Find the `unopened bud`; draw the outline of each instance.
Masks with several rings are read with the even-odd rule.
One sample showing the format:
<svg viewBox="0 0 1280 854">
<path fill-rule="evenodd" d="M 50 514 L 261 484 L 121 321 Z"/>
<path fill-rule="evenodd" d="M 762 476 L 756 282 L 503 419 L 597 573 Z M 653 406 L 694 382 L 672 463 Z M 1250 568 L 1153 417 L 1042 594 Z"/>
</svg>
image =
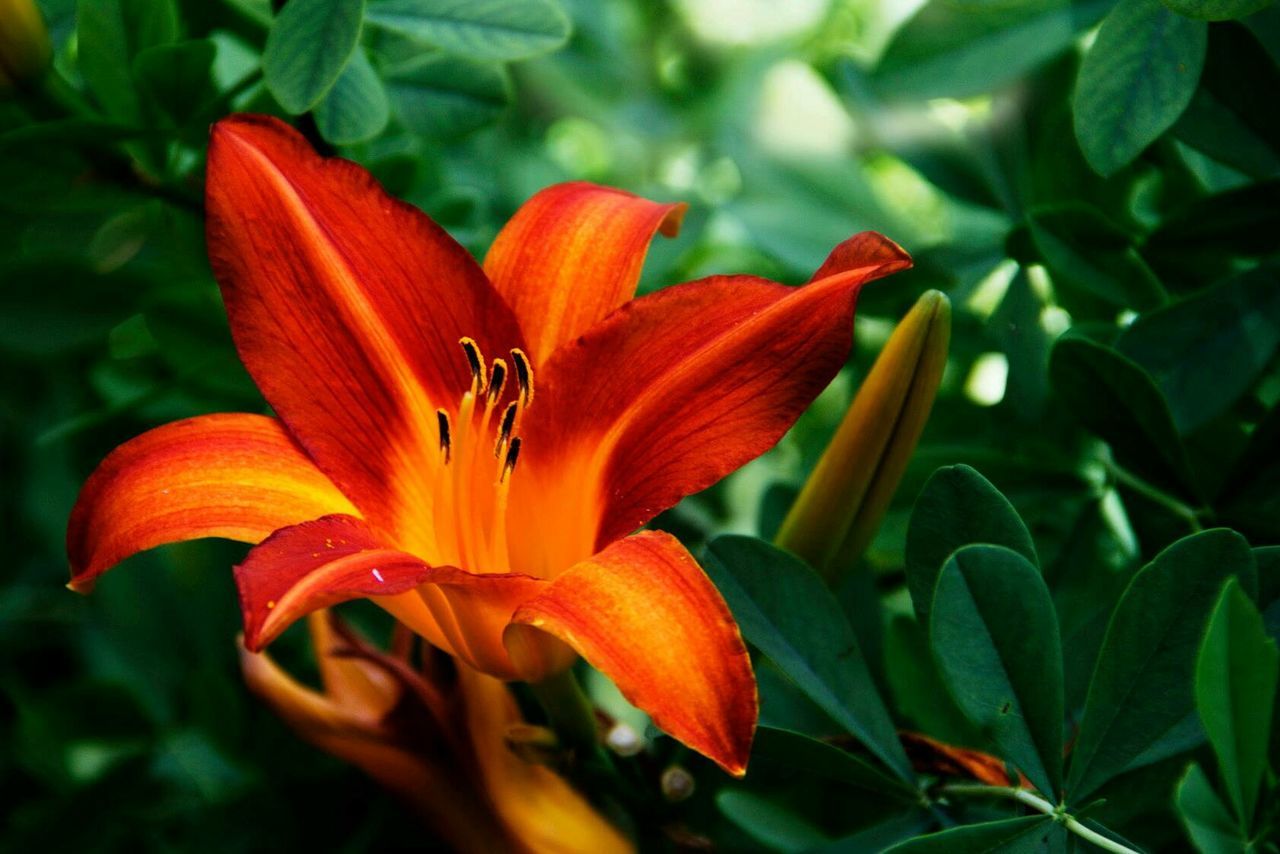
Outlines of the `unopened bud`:
<svg viewBox="0 0 1280 854">
<path fill-rule="evenodd" d="M 606 746 L 615 754 L 622 757 L 631 757 L 639 754 L 644 749 L 644 741 L 640 734 L 631 726 L 622 722 L 617 722 L 608 732 L 605 739 Z"/>
<path fill-rule="evenodd" d="M 0 0 L 0 91 L 12 89 L 27 81 L 37 78 L 43 74 L 51 61 L 51 50 L 48 33 L 42 15 L 33 0 Z"/>
<path fill-rule="evenodd" d="M 950 331 L 950 302 L 943 293 L 932 290 L 923 294 L 893 333 L 859 389 L 838 430 L 781 526 L 775 541 L 808 561 L 833 583 L 854 562 L 871 541 L 887 509 L 927 421 L 945 367 Z"/>
<path fill-rule="evenodd" d="M 677 765 L 673 765 L 664 770 L 660 779 L 660 785 L 663 797 L 670 802 L 678 802 L 686 800 L 694 794 L 696 786 L 694 777 L 684 767 Z"/>
<path fill-rule="evenodd" d="M 526 763 L 536 765 L 555 766 L 564 759 L 564 750 L 555 732 L 546 727 L 523 723 L 508 726 L 504 734 L 504 740 L 508 748 Z"/>
</svg>

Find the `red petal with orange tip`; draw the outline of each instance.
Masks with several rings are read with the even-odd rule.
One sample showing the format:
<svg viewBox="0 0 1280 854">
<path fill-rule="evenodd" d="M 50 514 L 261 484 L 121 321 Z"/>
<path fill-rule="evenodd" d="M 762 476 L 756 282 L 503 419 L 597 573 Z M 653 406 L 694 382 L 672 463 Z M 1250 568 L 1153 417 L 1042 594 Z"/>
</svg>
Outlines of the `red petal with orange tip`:
<svg viewBox="0 0 1280 854">
<path fill-rule="evenodd" d="M 512 314 L 470 255 L 421 212 L 389 196 L 365 170 L 345 160 L 320 158 L 296 131 L 272 117 L 233 115 L 214 126 L 208 157 L 207 234 L 211 262 L 223 292 L 235 342 L 244 363 L 275 411 L 307 452 L 380 531 L 413 532 L 430 509 L 423 478 L 438 464 L 434 408 L 453 404 L 472 379 L 458 343 L 464 335 L 476 339 L 483 352 L 502 352 L 521 345 L 518 327 Z M 411 539 L 398 545 L 417 548 L 422 543 Z"/>
<path fill-rule="evenodd" d="M 262 649 L 297 619 L 322 608 L 355 598 L 392 596 L 412 590 L 432 571 L 418 558 L 385 546 L 360 519 L 344 515 L 333 515 L 281 529 L 250 551 L 244 562 L 233 570 L 239 591 L 245 626 L 245 647 L 254 653 Z"/>
<path fill-rule="evenodd" d="M 366 596 L 404 620 L 408 602 L 416 597 L 426 606 L 427 618 L 410 624 L 439 647 L 491 675 L 509 679 L 516 677 L 501 636 L 515 608 L 544 589 L 547 582 L 521 575 L 469 573 L 454 567 L 432 567 L 417 557 L 394 548 L 362 521 L 349 516 L 332 515 L 279 530 L 251 551 L 235 572 L 245 624 L 245 646 L 252 651 L 261 650 L 297 619 L 321 608 Z"/>
<path fill-rule="evenodd" d="M 634 294 L 648 247 L 656 232 L 676 236 L 687 205 L 657 203 L 617 190 L 581 181 L 551 186 L 529 199 L 502 229 L 485 259 L 484 269 L 519 318 L 535 365 L 540 364 L 563 342 L 577 337 Z"/>
<path fill-rule="evenodd" d="M 526 483 L 514 482 L 512 505 L 524 530 L 533 530 L 542 508 L 557 503 L 553 491 L 558 483 L 580 491 L 582 480 L 598 484 L 600 501 L 594 520 L 580 514 L 577 525 L 599 525 L 567 536 L 562 555 L 546 558 L 521 554 L 514 567 L 522 572 L 607 543 L 629 533 L 688 494 L 708 486 L 773 446 L 844 364 L 851 342 L 853 309 L 859 289 L 866 282 L 910 266 L 909 256 L 889 240 L 869 233 L 854 238 L 833 254 L 832 275 L 796 289 L 748 277 L 718 277 L 668 288 L 625 305 L 579 339 L 561 348 L 541 373 L 540 395 L 525 429 Z M 576 479 L 555 474 L 575 470 Z"/>
<path fill-rule="evenodd" d="M 672 535 L 648 530 L 623 539 L 557 577 L 543 593 L 517 610 L 506 639 L 514 662 L 526 679 L 536 681 L 550 674 L 538 671 L 539 661 L 525 659 L 524 648 L 541 630 L 561 638 L 613 681 L 628 700 L 650 714 L 656 724 L 677 739 L 715 761 L 731 774 L 744 774 L 758 714 L 756 684 L 750 660 L 736 624 L 722 597 L 691 555 Z"/>
<path fill-rule="evenodd" d="M 100 465 L 83 487 L 68 524 L 67 542 L 73 588 L 86 593 L 99 575 L 136 552 L 170 543 L 206 537 L 219 537 L 255 543 L 277 529 L 330 513 L 356 513 L 355 508 L 293 442 L 276 419 L 250 414 L 220 414 L 197 417 L 158 427 L 116 448 Z"/>
</svg>

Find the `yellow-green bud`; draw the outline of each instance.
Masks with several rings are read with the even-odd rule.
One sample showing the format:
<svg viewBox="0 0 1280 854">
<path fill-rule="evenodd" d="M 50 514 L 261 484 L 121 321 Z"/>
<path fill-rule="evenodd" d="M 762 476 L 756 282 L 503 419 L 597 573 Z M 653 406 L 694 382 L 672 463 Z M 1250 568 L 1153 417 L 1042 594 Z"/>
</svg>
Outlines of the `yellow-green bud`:
<svg viewBox="0 0 1280 854">
<path fill-rule="evenodd" d="M 848 569 L 871 541 L 891 501 L 928 418 L 945 366 L 950 334 L 950 302 L 942 292 L 929 291 L 922 295 L 893 333 L 862 384 L 837 431 L 781 526 L 775 542 L 809 561 L 832 583 Z"/>
<path fill-rule="evenodd" d="M 0 0 L 0 91 L 11 89 L 41 76 L 47 68 L 51 59 L 51 49 L 48 33 L 42 15 L 33 0 Z"/>
</svg>

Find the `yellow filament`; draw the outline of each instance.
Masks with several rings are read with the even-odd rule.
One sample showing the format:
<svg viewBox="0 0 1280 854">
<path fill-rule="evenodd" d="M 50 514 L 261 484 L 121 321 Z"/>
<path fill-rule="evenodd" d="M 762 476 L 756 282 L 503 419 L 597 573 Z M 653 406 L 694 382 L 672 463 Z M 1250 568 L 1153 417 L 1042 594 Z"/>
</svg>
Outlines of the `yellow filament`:
<svg viewBox="0 0 1280 854">
<path fill-rule="evenodd" d="M 459 339 L 472 374 L 471 386 L 461 397 L 453 418 L 442 409 L 438 419 L 449 440 L 441 445 L 446 470 L 434 483 L 433 519 L 436 527 L 440 562 L 455 565 L 472 572 L 510 572 L 510 560 L 506 527 L 510 483 L 514 475 L 513 452 L 518 453 L 520 421 L 532 398 L 532 371 L 527 357 L 520 350 L 511 350 L 511 368 L 503 358 L 494 358 L 485 373 L 485 361 L 473 338 Z M 501 408 L 501 416 L 496 416 L 510 381 L 519 384 L 518 392 L 513 389 L 515 399 Z"/>
</svg>

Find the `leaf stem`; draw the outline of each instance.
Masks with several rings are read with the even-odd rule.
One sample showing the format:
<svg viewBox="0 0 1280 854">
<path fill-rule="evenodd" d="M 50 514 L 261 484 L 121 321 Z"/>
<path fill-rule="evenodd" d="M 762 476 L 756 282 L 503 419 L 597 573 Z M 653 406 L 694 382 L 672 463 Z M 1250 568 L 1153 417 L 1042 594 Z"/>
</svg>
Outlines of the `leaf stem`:
<svg viewBox="0 0 1280 854">
<path fill-rule="evenodd" d="M 1204 530 L 1201 518 L 1201 513 L 1190 506 L 1113 463 L 1107 463 L 1107 471 L 1115 482 L 1128 488 L 1168 510 L 1188 523 L 1194 534 Z"/>
<path fill-rule="evenodd" d="M 1041 797 L 1029 791 L 1019 788 L 990 786 L 974 784 L 949 784 L 939 790 L 944 794 L 1005 797 L 1015 800 L 1062 823 L 1066 829 L 1104 850 L 1118 854 L 1141 854 L 1138 851 L 1111 839 L 1091 829 L 1080 822 L 1062 807 L 1058 807 Z"/>
</svg>

